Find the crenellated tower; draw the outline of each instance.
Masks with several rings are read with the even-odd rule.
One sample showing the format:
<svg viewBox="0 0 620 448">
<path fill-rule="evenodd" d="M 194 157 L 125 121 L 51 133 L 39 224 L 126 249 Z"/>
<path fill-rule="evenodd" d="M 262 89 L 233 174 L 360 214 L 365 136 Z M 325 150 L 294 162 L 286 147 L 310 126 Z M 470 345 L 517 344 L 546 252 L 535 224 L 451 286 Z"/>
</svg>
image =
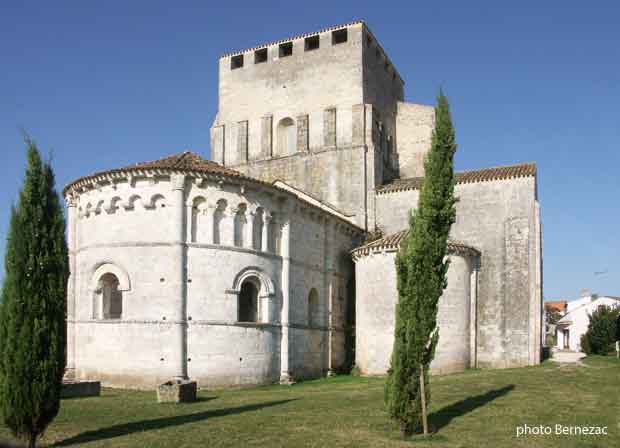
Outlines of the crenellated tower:
<svg viewBox="0 0 620 448">
<path fill-rule="evenodd" d="M 434 119 L 433 107 L 404 102 L 404 82 L 392 62 L 364 22 L 358 21 L 223 55 L 219 61 L 219 109 L 211 130 L 212 160 L 251 176 L 268 181 L 281 181 L 340 210 L 357 224 L 370 230 L 374 228 L 373 204 L 375 188 L 396 178 L 422 175 L 423 157 L 429 146 Z"/>
</svg>

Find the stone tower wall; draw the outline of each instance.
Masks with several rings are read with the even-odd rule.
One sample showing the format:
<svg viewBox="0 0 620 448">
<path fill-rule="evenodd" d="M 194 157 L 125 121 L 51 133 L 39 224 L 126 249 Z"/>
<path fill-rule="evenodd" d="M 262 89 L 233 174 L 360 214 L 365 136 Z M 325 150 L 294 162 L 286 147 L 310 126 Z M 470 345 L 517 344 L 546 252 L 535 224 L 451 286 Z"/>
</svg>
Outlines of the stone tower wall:
<svg viewBox="0 0 620 448">
<path fill-rule="evenodd" d="M 395 311 L 398 298 L 395 262 L 396 251 L 393 249 L 374 252 L 357 258 L 355 263 L 357 287 L 356 308 L 356 365 L 364 375 L 385 375 L 388 369 L 394 341 Z M 475 279 L 476 258 L 469 254 L 453 254 L 449 255 L 451 262 L 448 273 L 448 287 L 440 299 L 438 307 L 439 340 L 435 358 L 431 364 L 431 373 L 451 373 L 475 366 L 472 354 L 472 341 L 475 337 L 475 321 L 470 320 L 471 308 L 476 299 L 475 290 L 471 288 L 471 278 Z"/>
<path fill-rule="evenodd" d="M 539 207 L 537 197 L 535 176 L 473 183 L 457 184 L 455 191 L 459 201 L 456 205 L 457 218 L 451 232 L 451 238 L 466 242 L 482 251 L 479 278 L 477 362 L 479 367 L 503 368 L 538 364 L 540 360 L 541 322 L 541 236 Z M 408 211 L 417 205 L 419 191 L 415 189 L 397 192 L 381 193 L 376 196 L 376 214 L 377 224 L 387 235 L 407 228 Z"/>
</svg>

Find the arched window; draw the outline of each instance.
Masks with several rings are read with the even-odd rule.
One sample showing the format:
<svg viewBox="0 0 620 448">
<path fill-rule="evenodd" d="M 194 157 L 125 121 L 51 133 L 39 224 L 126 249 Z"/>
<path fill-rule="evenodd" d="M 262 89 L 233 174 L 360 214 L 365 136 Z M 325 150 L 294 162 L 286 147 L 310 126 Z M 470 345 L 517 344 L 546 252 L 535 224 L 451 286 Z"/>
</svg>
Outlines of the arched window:
<svg viewBox="0 0 620 448">
<path fill-rule="evenodd" d="M 319 300 L 317 290 L 313 287 L 310 291 L 308 298 L 308 326 L 313 327 L 320 325 L 319 306 Z"/>
<path fill-rule="evenodd" d="M 252 278 L 251 279 L 247 279 L 242 283 L 239 295 L 238 310 L 238 322 L 258 322 L 258 303 L 259 283 L 258 279 Z"/>
<path fill-rule="evenodd" d="M 214 212 L 213 223 L 213 244 L 221 244 L 221 221 L 223 220 L 225 211 L 227 206 L 227 201 L 223 199 L 217 200 L 217 206 Z"/>
<path fill-rule="evenodd" d="M 247 222 L 246 215 L 246 210 L 247 208 L 245 204 L 240 204 L 237 209 L 234 219 L 234 245 L 238 247 L 244 247 L 244 242 Z"/>
<path fill-rule="evenodd" d="M 253 229 L 253 248 L 259 251 L 267 249 L 262 248 L 263 219 L 264 213 L 263 208 L 259 207 L 256 211 L 254 218 Z"/>
<path fill-rule="evenodd" d="M 101 303 L 101 313 L 100 317 L 104 319 L 120 319 L 122 315 L 123 304 L 122 293 L 119 289 L 119 281 L 115 274 L 107 273 L 100 278 L 99 285 L 99 291 Z"/>
<path fill-rule="evenodd" d="M 202 236 L 204 232 L 205 217 L 204 213 L 206 206 L 206 202 L 205 198 L 201 197 L 196 197 L 193 201 L 192 205 L 191 224 L 191 242 L 198 242 L 203 240 Z"/>
<path fill-rule="evenodd" d="M 279 121 L 277 128 L 277 151 L 278 155 L 284 155 L 296 153 L 296 133 L 295 124 L 292 118 L 286 117 Z"/>
</svg>

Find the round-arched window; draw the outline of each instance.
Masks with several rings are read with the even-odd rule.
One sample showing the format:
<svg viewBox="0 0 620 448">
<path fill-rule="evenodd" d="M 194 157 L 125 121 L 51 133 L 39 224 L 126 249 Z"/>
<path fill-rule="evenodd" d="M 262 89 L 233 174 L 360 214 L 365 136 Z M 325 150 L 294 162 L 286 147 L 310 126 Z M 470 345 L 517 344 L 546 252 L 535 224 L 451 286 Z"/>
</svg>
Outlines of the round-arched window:
<svg viewBox="0 0 620 448">
<path fill-rule="evenodd" d="M 283 155 L 294 154 L 296 151 L 296 133 L 295 124 L 292 118 L 287 117 L 280 120 L 277 127 L 277 151 L 278 155 Z"/>
<path fill-rule="evenodd" d="M 115 274 L 107 273 L 101 276 L 100 281 L 101 309 L 101 318 L 106 319 L 119 319 L 122 317 L 123 305 L 122 291 L 119 290 L 119 281 Z"/>
<path fill-rule="evenodd" d="M 247 279 L 242 283 L 239 295 L 238 318 L 239 322 L 258 322 L 258 301 L 259 287 L 257 286 L 258 282 L 251 279 Z"/>
</svg>

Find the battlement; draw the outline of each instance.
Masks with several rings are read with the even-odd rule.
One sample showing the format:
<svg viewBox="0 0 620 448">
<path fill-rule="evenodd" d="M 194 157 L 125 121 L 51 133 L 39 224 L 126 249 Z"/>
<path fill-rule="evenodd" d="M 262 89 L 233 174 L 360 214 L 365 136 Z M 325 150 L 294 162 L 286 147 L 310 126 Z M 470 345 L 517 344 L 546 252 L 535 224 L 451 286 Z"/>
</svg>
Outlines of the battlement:
<svg viewBox="0 0 620 448">
<path fill-rule="evenodd" d="M 340 45 L 349 41 L 348 28 L 361 27 L 364 31 L 362 35 L 367 49 L 374 52 L 376 57 L 384 60 L 385 70 L 391 73 L 404 84 L 403 80 L 396 68 L 383 48 L 363 20 L 356 20 L 348 23 L 325 28 L 314 32 L 305 33 L 262 44 L 249 48 L 226 53 L 220 56 L 220 61 L 224 60 L 224 64 L 229 60 L 230 71 L 246 67 L 251 64 L 267 63 L 287 56 L 298 56 L 301 51 L 306 52 L 324 49 L 328 46 Z"/>
</svg>

